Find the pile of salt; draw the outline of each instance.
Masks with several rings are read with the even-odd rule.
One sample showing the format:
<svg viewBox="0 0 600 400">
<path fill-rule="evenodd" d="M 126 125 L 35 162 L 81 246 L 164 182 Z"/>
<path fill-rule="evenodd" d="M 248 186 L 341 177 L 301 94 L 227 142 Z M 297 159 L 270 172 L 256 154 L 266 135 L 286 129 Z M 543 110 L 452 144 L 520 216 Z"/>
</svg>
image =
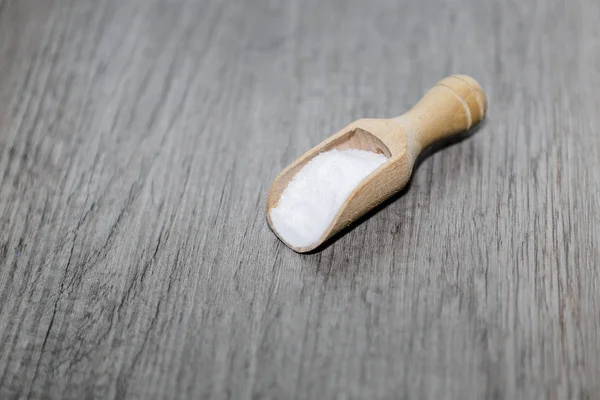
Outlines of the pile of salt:
<svg viewBox="0 0 600 400">
<path fill-rule="evenodd" d="M 361 181 L 388 159 L 384 155 L 362 150 L 349 149 L 351 150 L 332 150 L 319 154 L 307 163 L 294 177 L 283 192 L 276 207 L 270 210 L 270 218 L 275 229 L 281 238 L 290 245 L 296 247 L 305 247 L 316 243 L 333 220 L 338 211 L 352 191 L 356 188 Z"/>
</svg>

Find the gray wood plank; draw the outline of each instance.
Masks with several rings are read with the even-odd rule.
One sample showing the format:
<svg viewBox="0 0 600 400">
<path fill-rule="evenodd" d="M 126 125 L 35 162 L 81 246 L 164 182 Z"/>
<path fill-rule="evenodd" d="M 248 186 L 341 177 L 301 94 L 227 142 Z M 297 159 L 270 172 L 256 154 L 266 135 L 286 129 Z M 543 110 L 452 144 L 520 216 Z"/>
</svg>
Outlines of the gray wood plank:
<svg viewBox="0 0 600 400">
<path fill-rule="evenodd" d="M 499 398 L 598 398 L 600 386 L 600 231 L 600 95 L 600 4 L 593 0 L 543 0 L 484 2 L 473 0 L 382 1 L 57 0 L 0 0 L 0 398 L 237 398 L 317 399 L 340 398 Z M 301 256 L 284 247 L 268 229 L 264 214 L 265 195 L 272 178 L 293 159 L 347 123 L 361 117 L 390 117 L 405 111 L 436 81 L 456 71 L 478 78 L 489 98 L 488 120 L 467 139 L 430 153 L 419 165 L 406 192 L 320 252 Z"/>
</svg>

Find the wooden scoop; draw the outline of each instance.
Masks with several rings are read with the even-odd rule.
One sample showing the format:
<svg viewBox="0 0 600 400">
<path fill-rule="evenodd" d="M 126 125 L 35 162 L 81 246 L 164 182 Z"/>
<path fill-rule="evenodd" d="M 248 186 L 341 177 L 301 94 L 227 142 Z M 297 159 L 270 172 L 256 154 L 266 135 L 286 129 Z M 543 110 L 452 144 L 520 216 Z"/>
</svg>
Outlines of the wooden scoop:
<svg viewBox="0 0 600 400">
<path fill-rule="evenodd" d="M 388 119 L 360 119 L 352 123 L 307 152 L 282 171 L 274 180 L 268 194 L 266 211 L 269 224 L 277 236 L 293 250 L 300 253 L 311 251 L 348 226 L 356 220 L 403 188 L 409 180 L 415 161 L 422 150 L 438 140 L 457 134 L 470 128 L 482 120 L 488 107 L 486 97 L 480 85 L 471 77 L 464 75 L 453 75 L 440 81 L 409 111 L 399 117 Z M 307 247 L 294 247 L 285 242 L 274 228 L 270 215 L 270 210 L 277 206 L 282 193 L 296 173 L 300 171 L 305 164 L 318 154 L 333 149 L 354 149 L 365 150 L 386 155 L 388 160 L 364 179 L 360 183 L 348 197 L 328 227 L 317 242 Z"/>
</svg>

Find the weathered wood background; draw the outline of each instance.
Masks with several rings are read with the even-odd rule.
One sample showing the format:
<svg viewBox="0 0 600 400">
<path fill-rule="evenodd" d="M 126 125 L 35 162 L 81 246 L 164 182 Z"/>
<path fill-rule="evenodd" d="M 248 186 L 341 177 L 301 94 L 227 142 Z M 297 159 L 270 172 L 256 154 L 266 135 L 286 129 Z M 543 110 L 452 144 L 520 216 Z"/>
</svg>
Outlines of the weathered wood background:
<svg viewBox="0 0 600 400">
<path fill-rule="evenodd" d="M 600 398 L 600 4 L 597 0 L 423 1 L 302 0 L 0 0 L 0 398 L 278 399 L 381 398 L 423 399 L 522 398 Z M 489 94 L 487 121 L 469 137 L 423 158 L 408 191 L 319 253 L 299 256 L 281 244 L 268 228 L 264 213 L 265 196 L 272 178 L 294 158 L 355 118 L 398 116 L 438 80 L 457 71 L 475 76 Z"/>
</svg>

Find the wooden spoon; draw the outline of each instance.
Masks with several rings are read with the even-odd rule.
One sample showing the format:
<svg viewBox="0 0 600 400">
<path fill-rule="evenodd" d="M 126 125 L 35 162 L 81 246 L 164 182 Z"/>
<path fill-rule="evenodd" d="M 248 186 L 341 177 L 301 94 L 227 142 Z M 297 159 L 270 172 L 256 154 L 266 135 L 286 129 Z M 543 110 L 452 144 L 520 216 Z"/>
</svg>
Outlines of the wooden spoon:
<svg viewBox="0 0 600 400">
<path fill-rule="evenodd" d="M 422 150 L 438 140 L 457 134 L 470 128 L 482 120 L 488 107 L 486 97 L 480 85 L 471 77 L 464 75 L 453 75 L 440 81 L 409 111 L 399 117 L 388 119 L 359 119 L 333 135 L 301 156 L 278 175 L 274 180 L 268 194 L 266 211 L 269 224 L 277 236 L 293 250 L 300 253 L 311 251 L 348 226 L 356 220 L 403 188 L 409 180 L 415 161 Z M 318 154 L 334 149 L 354 149 L 365 150 L 386 155 L 388 160 L 363 180 L 348 197 L 318 241 L 307 247 L 294 247 L 284 241 L 274 228 L 270 215 L 270 210 L 278 205 L 281 194 L 295 175 L 309 161 Z"/>
</svg>

